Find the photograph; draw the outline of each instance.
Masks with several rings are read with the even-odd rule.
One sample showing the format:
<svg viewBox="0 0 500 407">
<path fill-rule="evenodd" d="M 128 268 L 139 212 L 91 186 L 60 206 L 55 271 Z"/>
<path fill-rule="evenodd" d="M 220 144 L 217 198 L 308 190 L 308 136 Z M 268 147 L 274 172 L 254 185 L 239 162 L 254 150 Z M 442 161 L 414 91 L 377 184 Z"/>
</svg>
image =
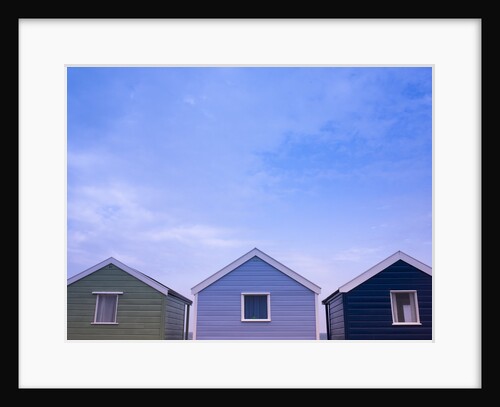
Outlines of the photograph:
<svg viewBox="0 0 500 407">
<path fill-rule="evenodd" d="M 432 340 L 432 136 L 433 66 L 310 66 L 110 67 L 68 66 L 67 71 L 67 264 L 67 340 Z"/>
</svg>

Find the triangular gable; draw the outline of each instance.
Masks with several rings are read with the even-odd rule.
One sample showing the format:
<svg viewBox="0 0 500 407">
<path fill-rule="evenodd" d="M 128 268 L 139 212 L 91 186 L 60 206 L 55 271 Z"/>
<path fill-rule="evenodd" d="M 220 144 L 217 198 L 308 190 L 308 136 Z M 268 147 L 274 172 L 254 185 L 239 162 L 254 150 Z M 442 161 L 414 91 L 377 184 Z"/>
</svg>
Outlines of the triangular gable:
<svg viewBox="0 0 500 407">
<path fill-rule="evenodd" d="M 254 248 L 249 252 L 242 256 L 211 276 L 206 279 L 191 289 L 192 294 L 195 295 L 207 287 L 223 277 L 252 258 L 257 257 L 296 281 L 317 294 L 321 293 L 321 288 L 269 256 L 258 249 Z"/>
<path fill-rule="evenodd" d="M 103 268 L 110 264 L 113 264 L 118 267 L 125 272 L 129 274 L 151 287 L 164 294 L 164 295 L 168 295 L 169 288 L 160 283 L 144 274 L 124 264 L 112 257 L 109 258 L 94 266 L 72 277 L 67 280 L 67 286 Z"/>
<path fill-rule="evenodd" d="M 423 272 L 427 274 L 432 276 L 432 268 L 402 252 L 398 251 L 386 259 L 377 264 L 362 274 L 340 287 L 336 292 L 348 292 L 374 276 L 384 270 L 391 265 L 400 260 L 402 260 L 407 263 L 413 266 Z"/>
</svg>

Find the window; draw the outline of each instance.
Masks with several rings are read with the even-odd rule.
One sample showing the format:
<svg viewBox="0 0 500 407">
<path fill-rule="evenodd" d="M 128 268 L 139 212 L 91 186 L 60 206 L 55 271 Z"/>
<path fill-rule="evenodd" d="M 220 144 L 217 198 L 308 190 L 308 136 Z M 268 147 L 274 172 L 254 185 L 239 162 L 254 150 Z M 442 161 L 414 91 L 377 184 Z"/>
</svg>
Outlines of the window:
<svg viewBox="0 0 500 407">
<path fill-rule="evenodd" d="M 93 324 L 117 324 L 116 317 L 117 317 L 118 299 L 118 295 L 123 294 L 123 292 L 93 292 L 96 296 L 96 304 L 94 320 Z"/>
<path fill-rule="evenodd" d="M 393 325 L 420 325 L 418 306 L 417 293 L 416 291 L 408 291 L 399 290 L 395 291 L 391 291 L 391 303 L 393 319 Z"/>
<path fill-rule="evenodd" d="M 241 305 L 242 309 L 241 314 L 241 320 L 247 322 L 252 322 L 271 321 L 270 312 L 270 293 L 242 293 L 241 298 Z"/>
</svg>

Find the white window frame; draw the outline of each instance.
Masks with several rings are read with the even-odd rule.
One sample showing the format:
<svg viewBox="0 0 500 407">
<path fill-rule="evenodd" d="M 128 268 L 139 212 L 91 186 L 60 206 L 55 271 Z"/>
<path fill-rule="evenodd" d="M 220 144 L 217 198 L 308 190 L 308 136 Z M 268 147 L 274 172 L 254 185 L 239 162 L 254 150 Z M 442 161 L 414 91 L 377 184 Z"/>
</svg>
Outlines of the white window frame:
<svg viewBox="0 0 500 407">
<path fill-rule="evenodd" d="M 242 292 L 241 295 L 241 321 L 244 322 L 270 322 L 271 320 L 271 307 L 270 292 Z M 267 313 L 268 317 L 265 319 L 245 319 L 245 296 L 251 296 L 251 295 L 255 296 L 256 295 L 261 295 L 259 296 L 266 295 L 267 297 Z"/>
<path fill-rule="evenodd" d="M 117 314 L 119 298 L 118 297 L 124 293 L 122 292 L 112 292 L 98 291 L 94 291 L 96 292 L 92 292 L 92 294 L 97 296 L 96 299 L 95 309 L 94 316 L 94 321 L 90 324 L 97 325 L 118 325 L 117 318 Z M 99 299 L 100 295 L 116 295 L 116 305 L 114 318 L 114 322 L 96 322 Z"/>
<path fill-rule="evenodd" d="M 416 290 L 390 290 L 391 308 L 393 322 L 392 325 L 422 325 L 420 321 L 419 310 L 419 306 L 417 292 Z M 416 322 L 397 322 L 396 295 L 394 295 L 398 293 L 409 293 L 413 294 L 413 298 L 415 307 Z"/>
</svg>

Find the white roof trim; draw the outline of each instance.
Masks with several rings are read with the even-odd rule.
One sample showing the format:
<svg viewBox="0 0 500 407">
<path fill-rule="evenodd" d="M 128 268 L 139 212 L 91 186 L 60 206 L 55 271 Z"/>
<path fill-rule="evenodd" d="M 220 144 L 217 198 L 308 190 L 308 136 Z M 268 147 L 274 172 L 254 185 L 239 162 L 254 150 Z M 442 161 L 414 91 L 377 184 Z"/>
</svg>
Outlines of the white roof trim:
<svg viewBox="0 0 500 407">
<path fill-rule="evenodd" d="M 399 260 L 402 260 L 418 269 L 427 274 L 432 276 L 432 268 L 402 252 L 398 251 L 386 259 L 377 264 L 365 272 L 342 286 L 337 290 L 340 292 L 348 292 L 369 279 Z"/>
<path fill-rule="evenodd" d="M 81 279 L 110 264 L 113 264 L 121 269 L 149 286 L 166 295 L 168 295 L 169 289 L 165 286 L 132 268 L 124 264 L 112 257 L 109 258 L 90 268 L 72 277 L 67 280 L 67 286 Z"/>
<path fill-rule="evenodd" d="M 191 289 L 192 294 L 195 295 L 199 292 L 215 282 L 241 265 L 255 256 L 269 264 L 317 294 L 321 293 L 321 288 L 269 256 L 256 248 L 255 248 L 250 251 L 203 281 Z"/>
</svg>

